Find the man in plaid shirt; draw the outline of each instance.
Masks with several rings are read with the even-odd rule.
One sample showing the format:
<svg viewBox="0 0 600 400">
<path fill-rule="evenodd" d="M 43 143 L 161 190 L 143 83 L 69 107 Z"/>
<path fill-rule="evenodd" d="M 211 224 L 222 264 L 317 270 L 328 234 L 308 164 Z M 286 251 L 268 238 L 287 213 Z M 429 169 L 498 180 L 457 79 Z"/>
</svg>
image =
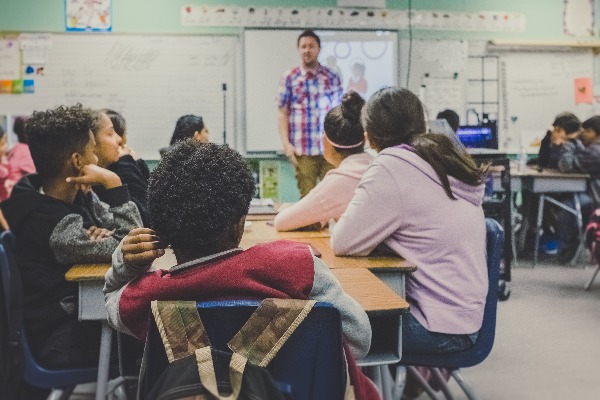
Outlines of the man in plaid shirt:
<svg viewBox="0 0 600 400">
<path fill-rule="evenodd" d="M 320 50 L 320 38 L 311 30 L 306 30 L 299 35 L 297 45 L 302 64 L 283 75 L 278 91 L 279 123 L 279 131 L 285 154 L 296 169 L 296 176 L 301 197 L 304 197 L 333 166 L 324 160 L 322 139 L 323 135 L 323 122 L 328 111 L 341 103 L 342 93 L 342 88 L 339 76 L 330 69 L 318 63 L 318 57 Z"/>
</svg>

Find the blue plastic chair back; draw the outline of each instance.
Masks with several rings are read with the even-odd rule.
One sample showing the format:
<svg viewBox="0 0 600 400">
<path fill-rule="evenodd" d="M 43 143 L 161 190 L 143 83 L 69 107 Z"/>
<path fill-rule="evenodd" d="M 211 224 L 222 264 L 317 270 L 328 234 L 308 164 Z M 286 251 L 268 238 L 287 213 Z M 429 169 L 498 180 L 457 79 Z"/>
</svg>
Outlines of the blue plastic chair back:
<svg viewBox="0 0 600 400">
<path fill-rule="evenodd" d="M 60 370 L 49 370 L 39 365 L 34 358 L 29 347 L 24 328 L 23 326 L 20 335 L 20 344 L 23 353 L 24 371 L 23 379 L 32 386 L 43 388 L 64 388 L 95 381 L 97 377 L 97 368 L 68 369 Z M 3 232 L 0 236 L 0 264 L 2 283 L 5 286 L 5 278 L 10 279 L 10 283 L 9 292 L 5 292 L 8 298 L 12 298 L 10 291 L 18 290 L 22 292 L 23 288 L 22 283 L 18 274 L 11 274 L 11 271 L 17 271 L 15 252 L 15 238 L 13 234 L 9 232 Z M 15 312 L 14 308 L 11 312 Z"/>
<path fill-rule="evenodd" d="M 346 377 L 345 360 L 343 354 L 341 323 L 339 311 L 329 303 L 317 303 L 306 318 L 299 326 L 280 350 L 267 368 L 278 383 L 290 385 L 292 394 L 294 400 L 344 399 Z M 197 307 L 210 339 L 212 347 L 224 351 L 230 351 L 226 344 L 240 329 L 260 303 L 260 301 L 232 300 L 228 301 L 198 302 Z M 142 397 L 150 392 L 152 386 L 167 367 L 168 362 L 162 341 L 153 318 L 151 318 L 150 329 L 147 338 L 145 356 L 145 371 L 142 371 L 140 386 Z"/>
<path fill-rule="evenodd" d="M 503 254 L 504 236 L 504 230 L 496 220 L 486 217 L 486 241 L 488 276 L 488 292 L 485 305 L 482 326 L 477 340 L 473 347 L 463 352 L 446 354 L 409 354 L 410 349 L 405 349 L 406 353 L 402 355 L 401 364 L 406 365 L 433 367 L 442 367 L 450 369 L 466 368 L 476 365 L 483 361 L 490 354 L 495 338 L 496 316 L 498 297 L 498 287 L 500 263 Z"/>
</svg>

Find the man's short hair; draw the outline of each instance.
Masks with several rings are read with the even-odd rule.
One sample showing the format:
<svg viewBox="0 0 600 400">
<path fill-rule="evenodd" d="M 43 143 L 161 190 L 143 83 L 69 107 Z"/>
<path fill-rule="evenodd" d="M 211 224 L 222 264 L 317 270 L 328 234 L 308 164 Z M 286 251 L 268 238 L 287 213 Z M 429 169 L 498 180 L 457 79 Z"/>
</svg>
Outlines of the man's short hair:
<svg viewBox="0 0 600 400">
<path fill-rule="evenodd" d="M 317 42 L 319 47 L 321 46 L 321 42 L 319 36 L 312 30 L 309 29 L 304 31 L 298 36 L 297 41 L 297 47 L 299 47 L 299 45 L 301 38 L 306 37 L 310 37 L 314 38 Z"/>
<path fill-rule="evenodd" d="M 73 153 L 82 153 L 90 140 L 90 134 L 91 126 L 96 117 L 95 112 L 78 104 L 70 107 L 62 106 L 44 111 L 36 111 L 26 122 L 26 129 L 31 155 L 36 169 L 42 180 L 52 179 L 61 173 L 65 163 Z"/>
<path fill-rule="evenodd" d="M 579 119 L 573 114 L 569 112 L 565 112 L 556 116 L 555 120 L 553 123 L 553 127 L 558 127 L 564 129 L 567 134 L 575 133 L 575 132 L 579 131 L 581 127 L 581 123 Z"/>
<path fill-rule="evenodd" d="M 148 207 L 150 215 L 151 225 L 162 242 L 178 250 L 200 254 L 212 253 L 230 227 L 248 213 L 250 202 L 254 194 L 255 186 L 250 170 L 240 154 L 226 145 L 198 142 L 191 139 L 179 143 L 166 153 L 150 176 L 148 191 Z"/>
</svg>

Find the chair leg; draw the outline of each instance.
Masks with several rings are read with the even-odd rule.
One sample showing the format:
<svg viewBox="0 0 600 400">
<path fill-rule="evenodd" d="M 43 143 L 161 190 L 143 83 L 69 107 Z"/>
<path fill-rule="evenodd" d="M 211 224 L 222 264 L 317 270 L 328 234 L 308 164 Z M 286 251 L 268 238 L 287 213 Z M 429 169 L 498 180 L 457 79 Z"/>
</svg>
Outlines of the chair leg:
<svg viewBox="0 0 600 400">
<path fill-rule="evenodd" d="M 407 366 L 408 374 L 415 378 L 424 390 L 429 396 L 432 400 L 439 400 L 435 392 L 424 378 L 418 371 L 414 366 Z"/>
<path fill-rule="evenodd" d="M 49 396 L 48 396 L 47 400 L 68 400 L 75 388 L 75 386 L 65 388 L 61 389 L 53 389 Z"/>
<path fill-rule="evenodd" d="M 407 371 L 405 366 L 397 365 L 396 368 L 396 373 L 394 379 L 394 384 L 392 390 L 392 399 L 401 399 L 406 385 Z"/>
<path fill-rule="evenodd" d="M 600 270 L 600 264 L 599 264 L 593 274 L 590 280 L 585 284 L 584 288 L 585 290 L 589 290 L 591 287 L 597 275 Z"/>
<path fill-rule="evenodd" d="M 440 389 L 443 393 L 447 400 L 454 400 L 454 397 L 453 397 L 449 387 L 448 386 L 445 378 L 442 374 L 439 368 L 430 368 L 430 370 L 434 378 L 438 384 Z"/>
<path fill-rule="evenodd" d="M 457 382 L 469 400 L 477 400 L 479 399 L 476 395 L 471 386 L 466 380 L 463 376 L 460 370 L 461 369 L 457 369 L 452 371 L 452 376 Z"/>
</svg>

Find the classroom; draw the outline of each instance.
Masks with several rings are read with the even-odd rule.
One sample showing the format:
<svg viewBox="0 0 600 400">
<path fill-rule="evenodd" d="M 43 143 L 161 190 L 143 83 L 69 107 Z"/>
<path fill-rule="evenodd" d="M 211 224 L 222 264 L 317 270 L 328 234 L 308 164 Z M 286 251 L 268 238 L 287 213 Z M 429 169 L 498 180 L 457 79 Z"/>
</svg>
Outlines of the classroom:
<svg viewBox="0 0 600 400">
<path fill-rule="evenodd" d="M 0 0 L 0 267 L 2 267 L 0 399 L 49 398 L 70 400 L 156 398 L 174 362 L 205 345 L 239 355 L 227 343 L 266 296 L 319 301 L 266 368 L 247 354 L 248 363 L 272 374 L 278 397 L 310 399 L 335 397 L 352 388 L 357 399 L 579 399 L 600 393 L 600 381 L 590 373 L 600 357 L 595 340 L 600 331 L 600 0 Z M 213 343 L 192 343 L 190 338 L 169 337 L 167 307 L 184 307 L 170 300 L 198 300 L 194 305 Z M 221 306 L 245 316 L 227 338 L 212 335 L 230 322 Z M 189 281 L 152 292 L 167 279 L 190 273 Z M 295 360 L 301 352 L 312 377 L 296 376 Z M 190 340 L 188 353 L 169 352 L 170 340 Z M 339 343 L 317 330 L 335 329 Z M 265 271 L 265 277 L 246 274 L 251 269 Z M 214 265 L 214 272 L 201 271 L 200 265 Z M 335 324 L 320 319 L 333 312 Z"/>
</svg>

